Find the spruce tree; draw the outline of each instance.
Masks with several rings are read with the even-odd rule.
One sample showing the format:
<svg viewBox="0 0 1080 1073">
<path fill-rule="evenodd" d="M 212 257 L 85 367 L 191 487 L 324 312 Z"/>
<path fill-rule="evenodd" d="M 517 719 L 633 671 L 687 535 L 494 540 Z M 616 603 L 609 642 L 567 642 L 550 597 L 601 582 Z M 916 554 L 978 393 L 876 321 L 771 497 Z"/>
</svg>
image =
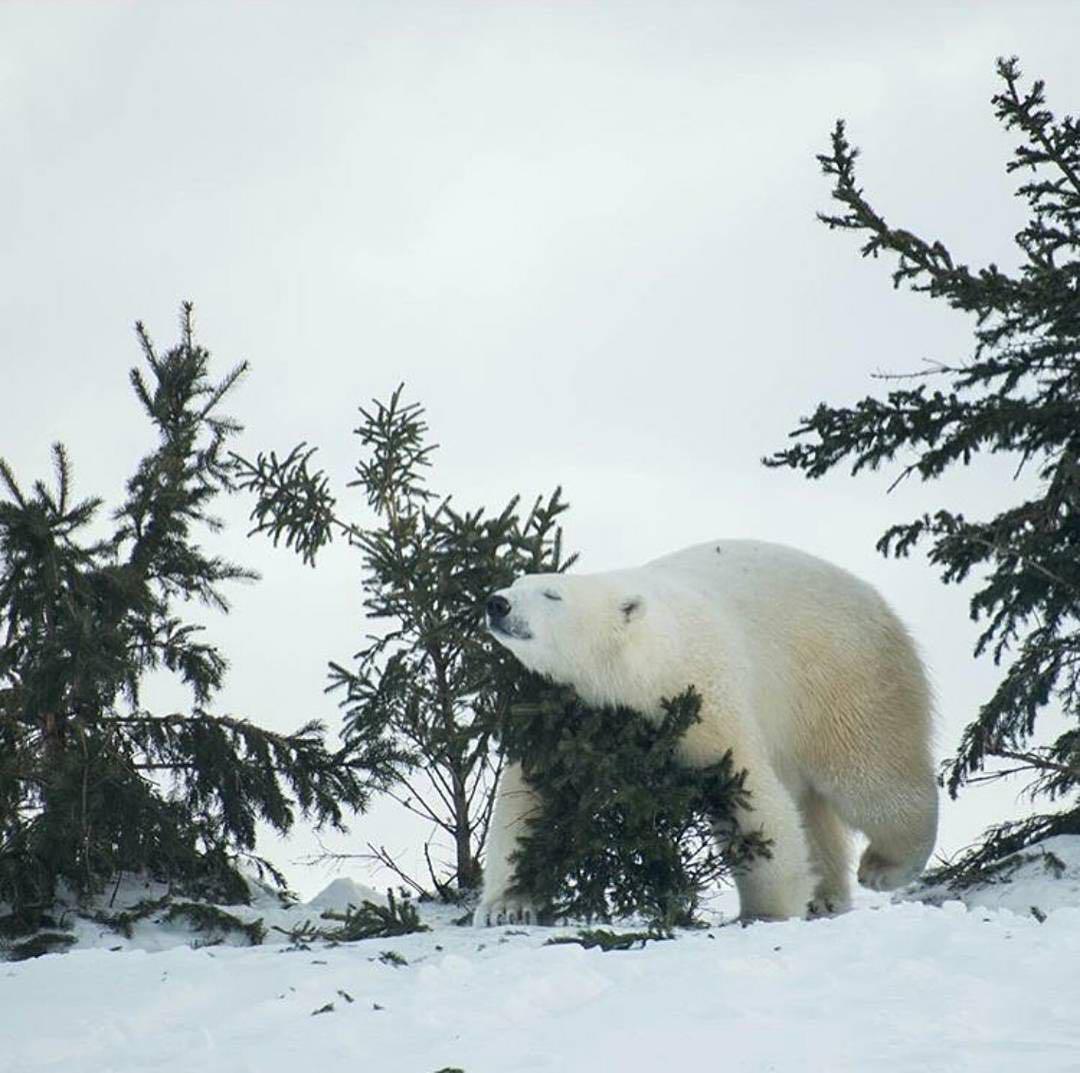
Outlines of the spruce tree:
<svg viewBox="0 0 1080 1073">
<path fill-rule="evenodd" d="M 253 860 L 257 820 L 286 833 L 298 814 L 341 827 L 347 809 L 363 808 L 369 791 L 364 770 L 326 747 L 321 725 L 310 721 L 291 734 L 278 734 L 208 710 L 226 672 L 226 657 L 182 611 L 191 600 L 223 612 L 229 609 L 223 586 L 255 577 L 251 572 L 204 549 L 199 540 L 221 528 L 211 511 L 217 496 L 235 491 L 236 464 L 226 448 L 242 427 L 220 409 L 248 368 L 240 364 L 217 383 L 210 377 L 210 354 L 193 340 L 190 304 L 183 305 L 180 344 L 160 355 L 140 323 L 136 328 L 146 367 L 131 370 L 131 385 L 158 441 L 127 482 L 125 498 L 105 523 L 101 498 L 75 499 L 68 453 L 60 443 L 53 447 L 55 480 L 23 487 L 8 464 L 0 460 L 0 612 L 4 622 L 0 655 L 0 930 L 10 934 L 32 930 L 47 919 L 62 883 L 79 895 L 91 894 L 122 871 L 145 874 L 224 902 L 247 901 L 247 888 L 236 868 L 238 856 Z M 142 708 L 140 686 L 152 671 L 170 672 L 188 688 L 191 709 L 157 715 Z"/>
<path fill-rule="evenodd" d="M 493 741 L 507 702 L 506 682 L 515 673 L 508 655 L 494 652 L 483 627 L 483 605 L 487 595 L 525 572 L 566 570 L 576 556 L 563 557 L 559 517 L 567 508 L 558 488 L 521 515 L 517 496 L 492 515 L 483 508 L 459 510 L 450 498 L 438 495 L 425 483 L 433 451 L 422 406 L 403 402 L 400 386 L 386 404 L 376 399 L 355 430 L 362 453 L 348 487 L 360 488 L 377 522 L 370 528 L 341 518 L 327 475 L 310 467 L 314 450 L 301 443 L 285 456 L 261 452 L 253 462 L 240 459 L 242 485 L 258 494 L 252 513 L 255 529 L 292 548 L 313 566 L 321 549 L 341 537 L 360 553 L 365 610 L 384 630 L 366 637 L 351 665 L 330 662 L 328 689 L 340 695 L 346 743 L 369 754 L 382 749 L 381 786 L 400 804 L 432 825 L 453 847 L 453 866 L 439 873 L 429 856 L 430 881 L 447 897 L 476 888 L 480 880 L 480 858 L 492 812 L 494 786 L 501 762 Z M 371 847 L 384 863 L 395 866 L 391 856 L 381 847 Z"/>
<path fill-rule="evenodd" d="M 563 556 L 560 517 L 567 508 L 558 488 L 521 515 L 517 497 L 493 515 L 481 508 L 462 510 L 426 486 L 433 451 L 422 406 L 403 402 L 401 386 L 388 401 L 360 411 L 360 456 L 350 486 L 361 489 L 377 522 L 370 528 L 342 519 L 328 477 L 310 463 L 315 450 L 301 443 L 284 456 L 261 452 L 252 463 L 241 459 L 241 483 L 256 494 L 252 530 L 284 542 L 313 566 L 323 547 L 341 537 L 360 552 L 364 607 L 384 632 L 366 637 L 351 666 L 331 662 L 328 688 L 342 696 L 346 740 L 385 757 L 378 776 L 389 794 L 440 832 L 454 847 L 454 867 L 440 877 L 429 860 L 432 881 L 443 896 L 455 896 L 477 887 L 498 773 L 506 757 L 521 760 L 544 805 L 523 844 L 518 869 L 520 884 L 556 914 L 607 918 L 636 911 L 667 924 L 686 920 L 701 889 L 762 848 L 760 838 L 736 843 L 723 859 L 712 850 L 711 823 L 728 824 L 732 809 L 746 803 L 741 774 L 731 771 L 729 760 L 697 773 L 675 763 L 677 739 L 697 716 L 698 697 L 672 698 L 668 719 L 657 729 L 634 712 L 589 710 L 572 692 L 527 673 L 485 630 L 486 598 L 524 573 L 564 571 L 577 559 Z M 373 846 L 383 863 L 395 866 L 388 854 Z"/>
<path fill-rule="evenodd" d="M 985 453 L 1007 453 L 1017 460 L 1017 472 L 1036 476 L 1038 491 L 1003 507 L 994 517 L 972 518 L 945 508 L 888 529 L 877 544 L 881 553 L 904 556 L 921 544 L 947 584 L 974 580 L 971 614 L 982 626 L 975 654 L 989 653 L 1004 670 L 999 685 L 964 731 L 955 756 L 946 764 L 945 779 L 952 796 L 968 781 L 1024 771 L 1032 778 L 1031 795 L 1059 801 L 1059 811 L 993 827 L 980 845 L 946 871 L 960 881 L 990 861 L 1052 833 L 1080 833 L 1080 730 L 1073 726 L 1048 745 L 1035 744 L 1036 720 L 1048 706 L 1057 706 L 1073 724 L 1080 720 L 1080 295 L 1080 125 L 1072 116 L 1057 120 L 1045 106 L 1044 84 L 1038 80 L 1025 90 L 1016 57 L 996 64 L 1003 88 L 991 99 L 998 120 L 1021 137 L 1006 170 L 1025 176 L 1016 193 L 1027 205 L 1029 220 L 1015 237 L 1021 264 L 1011 275 L 993 264 L 974 270 L 956 260 L 944 245 L 888 224 L 865 197 L 854 174 L 857 151 L 848 141 L 843 121 L 836 124 L 829 153 L 818 157 L 841 211 L 819 216 L 828 227 L 863 235 L 862 256 L 895 255 L 894 286 L 907 285 L 976 318 L 973 356 L 906 377 L 883 397 L 869 396 L 846 408 L 822 404 L 791 433 L 799 442 L 765 460 L 767 465 L 793 467 L 815 478 L 849 462 L 853 474 L 911 457 L 899 467 L 897 482 L 915 473 L 926 482 Z M 1009 765 L 981 775 L 990 761 Z"/>
</svg>

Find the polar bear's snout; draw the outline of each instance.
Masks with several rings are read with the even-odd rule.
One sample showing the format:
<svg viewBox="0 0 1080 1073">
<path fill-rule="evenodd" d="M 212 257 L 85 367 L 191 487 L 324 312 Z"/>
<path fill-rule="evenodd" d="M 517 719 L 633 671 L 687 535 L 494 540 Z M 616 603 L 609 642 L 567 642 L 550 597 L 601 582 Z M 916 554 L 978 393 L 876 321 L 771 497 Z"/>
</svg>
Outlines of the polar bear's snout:
<svg viewBox="0 0 1080 1073">
<path fill-rule="evenodd" d="M 485 607 L 488 630 L 500 639 L 506 638 L 518 640 L 530 640 L 533 635 L 524 619 L 519 615 L 511 615 L 512 605 L 509 599 L 500 593 L 496 593 L 488 598 Z"/>
</svg>

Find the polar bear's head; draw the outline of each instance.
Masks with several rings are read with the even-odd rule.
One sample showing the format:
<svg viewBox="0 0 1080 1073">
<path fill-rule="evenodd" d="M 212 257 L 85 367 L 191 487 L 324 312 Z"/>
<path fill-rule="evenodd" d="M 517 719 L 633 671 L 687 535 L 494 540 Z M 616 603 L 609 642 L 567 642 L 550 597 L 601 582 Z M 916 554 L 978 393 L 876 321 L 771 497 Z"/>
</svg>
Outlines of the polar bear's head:
<svg viewBox="0 0 1080 1073">
<path fill-rule="evenodd" d="M 618 703 L 626 658 L 637 647 L 649 610 L 645 595 L 621 582 L 617 574 L 593 575 L 534 574 L 521 577 L 510 586 L 491 595 L 486 604 L 487 628 L 497 641 L 510 650 L 525 666 L 562 684 L 572 685 L 586 699 L 596 703 Z"/>
</svg>

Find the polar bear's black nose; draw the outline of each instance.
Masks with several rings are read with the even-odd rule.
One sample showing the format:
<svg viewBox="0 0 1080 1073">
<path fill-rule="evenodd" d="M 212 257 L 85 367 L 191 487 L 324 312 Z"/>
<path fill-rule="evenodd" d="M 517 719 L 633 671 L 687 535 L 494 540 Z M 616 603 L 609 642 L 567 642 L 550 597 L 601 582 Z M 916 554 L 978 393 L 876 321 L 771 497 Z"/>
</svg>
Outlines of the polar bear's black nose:
<svg viewBox="0 0 1080 1073">
<path fill-rule="evenodd" d="M 500 595 L 493 595 L 488 600 L 486 606 L 487 614 L 494 620 L 498 620 L 506 616 L 509 612 L 511 608 L 510 602 L 504 597 Z"/>
</svg>

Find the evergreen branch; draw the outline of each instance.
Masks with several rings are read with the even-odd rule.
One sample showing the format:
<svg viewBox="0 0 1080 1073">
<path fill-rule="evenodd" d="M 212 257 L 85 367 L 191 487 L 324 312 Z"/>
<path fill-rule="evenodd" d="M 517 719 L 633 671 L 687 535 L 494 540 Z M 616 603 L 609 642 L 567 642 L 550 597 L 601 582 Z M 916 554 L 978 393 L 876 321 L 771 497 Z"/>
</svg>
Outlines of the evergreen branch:
<svg viewBox="0 0 1080 1073">
<path fill-rule="evenodd" d="M 67 505 L 70 482 L 70 463 L 65 449 L 62 443 L 56 442 L 52 447 L 58 494 L 57 499 L 57 512 L 62 515 L 67 514 Z"/>
<path fill-rule="evenodd" d="M 1041 80 L 1036 82 L 1031 93 L 1022 99 L 1016 87 L 1021 75 L 1018 58 L 1014 56 L 1007 59 L 999 58 L 997 62 L 997 73 L 1006 83 L 1006 94 L 998 94 L 991 100 L 997 107 L 997 117 L 1004 119 L 1007 127 L 1016 124 L 1035 142 L 1042 148 L 1045 160 L 1053 163 L 1058 167 L 1077 193 L 1080 194 L 1080 175 L 1071 167 L 1062 150 L 1047 137 L 1046 130 L 1052 121 L 1052 115 L 1045 111 L 1037 112 L 1033 111 L 1044 103 L 1044 84 Z M 1034 166 L 1028 161 L 1022 159 L 1010 165 L 1010 169 L 1025 165 Z"/>
<path fill-rule="evenodd" d="M 20 488 L 9 463 L 4 459 L 0 457 L 0 477 L 9 494 L 15 501 L 18 506 L 24 510 L 29 507 L 25 497 Z"/>
<path fill-rule="evenodd" d="M 329 490 L 329 481 L 322 470 L 310 471 L 307 465 L 317 451 L 302 442 L 294 447 L 282 461 L 274 451 L 267 454 L 260 452 L 253 463 L 236 454 L 230 455 L 236 467 L 238 488 L 256 493 L 257 499 L 249 517 L 255 524 L 248 535 L 268 534 L 276 547 L 283 536 L 286 547 L 295 550 L 308 565 L 314 566 L 317 553 L 332 542 L 336 530 L 351 541 L 360 537 L 359 529 L 341 520 L 335 512 L 336 500 Z"/>
<path fill-rule="evenodd" d="M 145 711 L 125 716 L 111 716 L 110 722 L 118 726 L 175 726 L 186 727 L 199 725 L 224 727 L 242 734 L 253 732 L 283 748 L 290 748 L 298 739 L 325 731 L 324 725 L 317 721 L 310 722 L 292 735 L 284 735 L 255 725 L 247 720 L 229 716 L 197 712 L 190 714 L 179 712 L 155 715 Z"/>
<path fill-rule="evenodd" d="M 244 361 L 234 366 L 218 385 L 212 387 L 207 390 L 207 400 L 196 414 L 197 420 L 202 421 L 210 419 L 212 413 L 223 399 L 240 381 L 248 372 L 250 368 L 250 362 Z M 214 421 L 230 431 L 235 428 L 240 428 L 227 419 L 219 417 L 214 417 Z"/>
<path fill-rule="evenodd" d="M 1023 769 L 1035 769 L 1055 772 L 1076 782 L 1080 783 L 1080 766 L 1057 763 L 1043 753 L 1031 752 L 1017 752 L 1006 749 L 997 749 L 993 751 L 994 756 L 1019 762 L 1023 765 Z M 1022 768 L 1012 769 L 1017 772 Z"/>
<path fill-rule="evenodd" d="M 870 236 L 861 249 L 861 255 L 877 257 L 883 249 L 898 254 L 899 264 L 893 275 L 894 287 L 908 280 L 915 291 L 926 290 L 932 296 L 945 296 L 953 307 L 977 313 L 981 323 L 992 309 L 1004 312 L 1015 295 L 1015 285 L 991 265 L 974 276 L 965 265 L 955 265 L 948 251 L 940 241 L 928 242 L 907 230 L 891 228 L 866 200 L 856 182 L 854 164 L 860 152 L 847 141 L 845 121 L 838 119 L 832 134 L 832 153 L 817 156 L 823 172 L 835 180 L 832 197 L 843 205 L 847 211 L 842 215 L 819 213 L 817 217 L 831 229 L 868 231 Z M 921 276 L 929 277 L 929 283 L 919 283 Z"/>
</svg>

